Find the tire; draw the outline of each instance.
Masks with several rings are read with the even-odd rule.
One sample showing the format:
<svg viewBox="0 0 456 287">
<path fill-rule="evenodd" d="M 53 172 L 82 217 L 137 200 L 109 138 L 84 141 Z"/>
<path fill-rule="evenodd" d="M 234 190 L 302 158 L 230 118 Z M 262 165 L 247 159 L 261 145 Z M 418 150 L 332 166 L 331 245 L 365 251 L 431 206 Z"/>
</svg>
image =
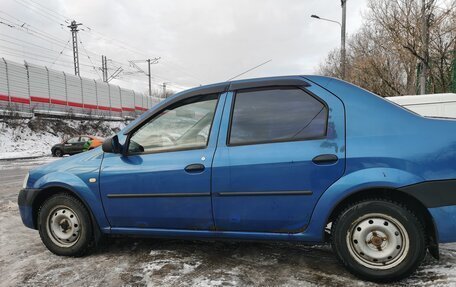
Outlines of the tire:
<svg viewBox="0 0 456 287">
<path fill-rule="evenodd" d="M 341 213 L 332 226 L 332 247 L 338 259 L 351 273 L 365 280 L 382 283 L 398 281 L 412 274 L 420 265 L 426 254 L 426 242 L 424 229 L 422 224 L 414 214 L 402 205 L 398 203 L 381 199 L 363 201 L 350 206 Z"/>
<path fill-rule="evenodd" d="M 53 156 L 56 157 L 62 157 L 64 154 L 62 150 L 60 149 L 55 149 L 53 153 Z"/>
<path fill-rule="evenodd" d="M 38 228 L 41 239 L 45 246 L 52 252 L 57 255 L 64 256 L 81 256 L 85 254 L 93 242 L 93 227 L 89 213 L 83 204 L 77 199 L 67 194 L 57 194 L 44 202 L 39 211 L 38 216 Z"/>
</svg>

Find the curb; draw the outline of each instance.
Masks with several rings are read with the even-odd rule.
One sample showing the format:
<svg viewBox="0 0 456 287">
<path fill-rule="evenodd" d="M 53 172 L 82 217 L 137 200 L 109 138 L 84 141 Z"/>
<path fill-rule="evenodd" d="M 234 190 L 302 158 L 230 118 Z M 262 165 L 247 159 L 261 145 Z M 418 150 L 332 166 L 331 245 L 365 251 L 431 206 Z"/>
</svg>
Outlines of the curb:
<svg viewBox="0 0 456 287">
<path fill-rule="evenodd" d="M 41 155 L 39 156 L 26 156 L 22 157 L 6 158 L 0 158 L 0 161 L 8 161 L 19 160 L 34 159 L 48 157 L 51 155 Z"/>
</svg>

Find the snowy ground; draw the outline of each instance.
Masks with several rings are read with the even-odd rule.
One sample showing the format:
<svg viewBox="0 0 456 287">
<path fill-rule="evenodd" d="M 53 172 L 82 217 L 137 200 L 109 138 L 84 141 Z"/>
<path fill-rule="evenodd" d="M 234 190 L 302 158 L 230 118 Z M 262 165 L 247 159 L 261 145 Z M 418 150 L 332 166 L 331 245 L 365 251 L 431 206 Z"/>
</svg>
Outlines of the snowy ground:
<svg viewBox="0 0 456 287">
<path fill-rule="evenodd" d="M 24 227 L 20 219 L 17 206 L 17 194 L 28 169 L 56 159 L 47 157 L 38 159 L 6 161 L 0 161 L 0 286 L 322 286 L 376 286 L 375 284 L 363 282 L 350 275 L 336 260 L 328 246 L 312 247 L 301 245 L 269 243 L 214 241 L 194 241 L 143 239 L 107 239 L 97 250 L 82 258 L 68 258 L 55 256 L 47 250 L 41 242 L 37 231 Z M 391 286 L 456 286 L 456 244 L 441 245 L 441 260 L 437 261 L 428 257 L 417 273 L 407 280 Z"/>
<path fill-rule="evenodd" d="M 54 127 L 45 126 L 38 131 L 32 131 L 27 124 L 28 120 L 24 120 L 23 124 L 18 126 L 12 127 L 10 125 L 0 124 L 0 159 L 11 159 L 18 158 L 37 157 L 51 154 L 51 147 L 56 144 L 62 142 L 62 140 L 71 137 L 63 131 L 65 130 L 54 130 Z M 103 122 L 104 127 L 103 132 L 97 131 L 96 128 L 88 133 L 92 135 L 107 136 L 105 129 L 122 129 L 126 125 L 122 122 Z M 79 125 L 84 125 L 86 121 L 66 120 L 62 120 L 62 128 L 72 128 L 77 129 Z"/>
</svg>

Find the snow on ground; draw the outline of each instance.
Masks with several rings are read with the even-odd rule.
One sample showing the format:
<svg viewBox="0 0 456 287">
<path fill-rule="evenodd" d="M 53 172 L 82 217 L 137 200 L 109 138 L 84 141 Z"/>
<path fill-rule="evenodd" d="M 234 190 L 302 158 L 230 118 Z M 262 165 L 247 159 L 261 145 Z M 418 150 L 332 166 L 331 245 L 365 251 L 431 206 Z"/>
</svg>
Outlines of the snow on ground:
<svg viewBox="0 0 456 287">
<path fill-rule="evenodd" d="M 43 128 L 34 131 L 29 126 L 27 119 L 20 125 L 11 126 L 4 123 L 0 125 L 0 159 L 7 159 L 35 157 L 51 155 L 51 147 L 56 144 L 61 142 L 66 139 L 72 136 L 67 133 L 68 130 L 74 131 L 79 129 L 88 122 L 87 121 L 67 120 L 58 120 L 54 119 L 48 121 L 59 121 L 60 130 L 54 130 L 57 128 L 45 124 Z M 114 130 L 119 130 L 125 127 L 125 122 L 102 122 L 103 127 L 97 130 L 97 128 L 89 129 L 90 132 L 82 133 L 105 137 L 114 134 Z"/>
<path fill-rule="evenodd" d="M 30 168 L 59 159 L 50 157 L 43 157 L 35 159 L 0 161 L 0 271 L 0 286 L 158 286 L 163 287 L 186 286 L 304 286 L 398 286 L 456 286 L 456 244 L 441 244 L 441 261 L 427 257 L 416 273 L 406 280 L 392 284 L 380 285 L 360 280 L 349 274 L 336 259 L 329 246 L 307 246 L 299 244 L 220 241 L 192 241 L 144 238 L 114 238 L 106 239 L 86 256 L 78 258 L 56 256 L 49 252 L 41 242 L 38 231 L 26 228 L 21 221 L 17 205 L 17 195 L 25 175 Z"/>
</svg>

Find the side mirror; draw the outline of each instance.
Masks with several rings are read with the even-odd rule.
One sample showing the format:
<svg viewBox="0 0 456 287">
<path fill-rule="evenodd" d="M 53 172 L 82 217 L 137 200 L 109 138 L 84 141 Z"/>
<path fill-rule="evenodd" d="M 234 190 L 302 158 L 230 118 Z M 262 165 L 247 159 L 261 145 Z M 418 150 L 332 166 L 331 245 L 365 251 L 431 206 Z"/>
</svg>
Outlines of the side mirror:
<svg viewBox="0 0 456 287">
<path fill-rule="evenodd" d="M 109 138 L 108 138 L 103 142 L 102 146 L 102 150 L 107 153 L 121 153 L 122 149 L 117 135 L 114 136 Z"/>
</svg>

